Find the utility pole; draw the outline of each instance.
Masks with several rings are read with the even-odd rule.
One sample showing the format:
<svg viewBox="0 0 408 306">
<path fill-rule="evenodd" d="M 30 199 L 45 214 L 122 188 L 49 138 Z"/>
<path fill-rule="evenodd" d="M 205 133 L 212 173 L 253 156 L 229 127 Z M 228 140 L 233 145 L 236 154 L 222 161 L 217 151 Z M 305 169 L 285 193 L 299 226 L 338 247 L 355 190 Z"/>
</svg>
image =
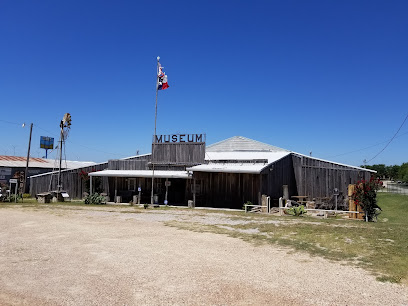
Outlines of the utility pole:
<svg viewBox="0 0 408 306">
<path fill-rule="evenodd" d="M 64 124 L 62 120 L 61 119 L 60 126 L 61 129 L 60 134 L 60 143 L 59 147 L 60 151 L 59 162 L 59 168 L 57 185 L 57 189 L 58 193 L 61 191 L 62 187 L 61 176 L 62 158 L 62 148 L 64 136 L 63 131 Z"/>
<path fill-rule="evenodd" d="M 30 133 L 28 147 L 26 163 L 26 166 L 24 176 L 24 183 L 22 193 L 24 194 L 26 191 L 26 182 L 28 175 L 28 171 L 29 161 L 30 153 L 31 141 L 32 135 L 33 123 L 31 123 L 30 128 Z"/>
</svg>

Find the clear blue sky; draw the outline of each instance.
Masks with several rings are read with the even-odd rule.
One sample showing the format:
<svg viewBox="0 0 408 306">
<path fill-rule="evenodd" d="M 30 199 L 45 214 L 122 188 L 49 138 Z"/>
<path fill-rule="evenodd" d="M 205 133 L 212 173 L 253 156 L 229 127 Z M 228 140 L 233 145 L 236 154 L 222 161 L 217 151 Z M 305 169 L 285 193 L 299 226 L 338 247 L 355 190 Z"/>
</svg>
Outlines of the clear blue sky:
<svg viewBox="0 0 408 306">
<path fill-rule="evenodd" d="M 34 122 L 31 156 L 36 157 L 46 155 L 39 145 L 40 135 L 57 137 L 61 118 L 68 111 L 72 116 L 72 128 L 66 147 L 67 159 L 99 162 L 151 151 L 151 141 L 154 129 L 154 114 L 156 71 L 156 57 L 160 56 L 162 65 L 169 79 L 170 88 L 159 93 L 157 134 L 186 133 L 207 133 L 207 144 L 239 135 L 305 154 L 312 151 L 313 156 L 358 166 L 375 156 L 399 128 L 408 112 L 408 1 L 326 1 L 86 1 L 25 1 L 1 0 L 0 5 L 0 140 L 0 154 L 26 156 L 29 132 L 19 124 Z M 408 121 L 383 153 L 369 163 L 401 164 L 408 161 Z"/>
</svg>

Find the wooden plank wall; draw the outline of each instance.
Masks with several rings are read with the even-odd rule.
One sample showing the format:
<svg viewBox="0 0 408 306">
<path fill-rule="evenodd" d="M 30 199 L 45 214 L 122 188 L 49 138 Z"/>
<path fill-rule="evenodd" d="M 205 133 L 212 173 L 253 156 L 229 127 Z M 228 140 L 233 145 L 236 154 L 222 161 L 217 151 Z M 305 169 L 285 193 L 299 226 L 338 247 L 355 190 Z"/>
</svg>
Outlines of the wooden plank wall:
<svg viewBox="0 0 408 306">
<path fill-rule="evenodd" d="M 203 142 L 201 143 L 157 143 L 154 145 L 152 145 L 152 153 L 154 147 L 154 157 L 153 164 L 167 164 L 190 165 L 195 165 L 204 163 L 205 157 L 205 143 Z"/>
<path fill-rule="evenodd" d="M 261 193 L 271 197 L 273 199 L 277 199 L 283 196 L 283 185 L 288 185 L 289 191 L 289 195 L 296 195 L 297 193 L 296 181 L 295 174 L 293 168 L 292 156 L 288 155 L 272 164 L 262 171 L 262 186 Z"/>
<path fill-rule="evenodd" d="M 201 172 L 195 172 L 194 175 L 196 182 L 200 187 L 200 191 L 196 197 L 196 206 L 202 206 L 228 208 L 241 209 L 245 202 L 250 201 L 254 204 L 258 204 L 258 195 L 260 184 L 260 175 L 256 174 L 232 173 L 223 173 L 213 172 L 209 173 Z"/>
<path fill-rule="evenodd" d="M 148 159 L 138 159 L 136 160 L 109 160 L 108 163 L 108 169 L 111 170 L 148 170 Z"/>
<path fill-rule="evenodd" d="M 364 179 L 368 179 L 371 177 L 371 173 L 367 171 L 361 170 L 346 166 L 297 155 L 292 155 L 293 161 L 294 171 L 296 179 L 298 195 L 306 195 L 310 198 L 323 197 L 332 197 L 334 188 L 338 188 L 341 193 L 347 197 L 348 187 L 349 184 L 354 184 L 359 180 Z"/>
<path fill-rule="evenodd" d="M 109 163 L 103 163 L 101 164 L 76 169 L 68 170 L 63 170 L 61 174 L 61 178 L 63 190 L 67 191 L 72 199 L 82 199 L 83 195 L 85 191 L 85 184 L 79 175 L 81 171 L 88 172 L 100 171 L 106 169 Z M 52 190 L 57 190 L 58 171 L 40 176 L 30 178 L 30 194 L 33 198 L 37 194 L 42 192 L 46 192 Z M 108 178 L 102 178 L 102 185 L 104 190 L 108 190 Z M 50 186 L 50 181 L 51 183 L 51 189 Z"/>
</svg>

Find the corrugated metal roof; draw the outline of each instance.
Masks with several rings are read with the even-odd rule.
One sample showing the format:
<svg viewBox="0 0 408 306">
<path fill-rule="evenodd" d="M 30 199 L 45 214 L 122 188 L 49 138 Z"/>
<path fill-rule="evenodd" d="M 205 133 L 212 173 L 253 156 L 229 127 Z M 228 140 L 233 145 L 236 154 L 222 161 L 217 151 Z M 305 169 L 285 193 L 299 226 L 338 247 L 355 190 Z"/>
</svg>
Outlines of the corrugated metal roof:
<svg viewBox="0 0 408 306">
<path fill-rule="evenodd" d="M 241 173 L 258 174 L 269 164 L 257 163 L 252 164 L 248 163 L 224 163 L 222 164 L 213 163 L 209 164 L 204 164 L 195 166 L 187 169 L 187 170 L 195 172 L 215 172 L 236 173 Z"/>
<path fill-rule="evenodd" d="M 281 152 L 208 152 L 206 155 L 206 159 L 210 163 L 194 166 L 186 169 L 189 171 L 206 172 L 216 172 L 239 173 L 252 173 L 259 174 L 266 166 L 279 160 L 292 153 L 283 151 Z"/>
<path fill-rule="evenodd" d="M 224 152 L 245 151 L 249 151 L 253 152 L 258 151 L 267 151 L 271 152 L 275 151 L 279 151 L 290 152 L 287 150 L 254 140 L 240 136 L 235 136 L 219 142 L 206 147 L 206 152 Z"/>
<path fill-rule="evenodd" d="M 268 162 L 266 163 L 271 163 L 284 157 L 290 154 L 290 151 L 268 152 L 269 151 L 261 152 L 256 151 L 254 152 L 245 151 L 243 152 L 206 152 L 205 156 L 205 160 L 212 162 L 217 163 L 224 161 L 244 161 L 259 160 L 257 161 L 264 160 Z"/>
<path fill-rule="evenodd" d="M 0 156 L 0 167 L 18 168 L 22 168 L 26 167 L 26 157 L 8 156 Z M 53 159 L 49 159 L 35 158 L 30 157 L 29 162 L 29 168 L 44 168 L 51 169 L 59 167 L 59 162 Z M 70 161 L 62 161 L 62 167 L 70 169 L 75 168 L 90 166 L 94 165 L 94 162 Z"/>
<path fill-rule="evenodd" d="M 293 154 L 304 157 L 310 158 L 312 159 L 321 161 L 331 163 L 338 165 L 352 168 L 364 171 L 375 173 L 377 173 L 377 171 L 364 168 L 359 167 L 346 164 L 344 164 L 327 160 L 322 159 L 313 157 L 298 153 L 294 152 L 292 152 Z"/>
<path fill-rule="evenodd" d="M 104 177 L 143 177 L 150 178 L 153 174 L 153 170 L 105 170 L 89 173 L 89 176 Z M 186 179 L 190 177 L 187 171 L 172 171 L 154 170 L 154 178 L 182 178 Z"/>
</svg>

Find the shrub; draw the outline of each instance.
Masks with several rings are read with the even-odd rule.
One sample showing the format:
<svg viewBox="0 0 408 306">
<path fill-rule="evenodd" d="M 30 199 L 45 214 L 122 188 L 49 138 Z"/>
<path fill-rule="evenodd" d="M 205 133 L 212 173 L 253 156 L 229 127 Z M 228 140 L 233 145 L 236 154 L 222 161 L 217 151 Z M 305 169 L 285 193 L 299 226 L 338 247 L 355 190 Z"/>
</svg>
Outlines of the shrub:
<svg viewBox="0 0 408 306">
<path fill-rule="evenodd" d="M 105 200 L 105 196 L 103 196 L 98 193 L 94 193 L 94 194 L 86 196 L 85 200 L 84 201 L 85 204 L 106 204 Z"/>
<path fill-rule="evenodd" d="M 370 181 L 361 180 L 363 181 L 358 181 L 355 187 L 352 197 L 356 205 L 360 205 L 363 210 L 365 214 L 366 222 L 372 221 L 376 221 L 377 217 L 382 209 L 377 205 L 376 191 L 381 188 L 383 183 L 378 179 L 371 177 Z"/>
<path fill-rule="evenodd" d="M 245 205 L 252 205 L 252 202 L 251 201 L 247 201 L 246 204 L 245 202 L 242 208 L 244 211 L 245 209 Z M 252 206 L 248 206 L 250 207 L 247 207 L 247 211 L 251 211 L 253 207 Z"/>
<path fill-rule="evenodd" d="M 19 202 L 20 198 L 21 200 L 21 196 L 20 194 L 14 195 L 16 194 L 10 194 L 12 195 L 7 195 L 3 197 L 3 202 Z"/>
<path fill-rule="evenodd" d="M 297 216 L 302 216 L 302 215 L 307 213 L 303 205 L 301 205 L 297 207 L 295 206 L 290 208 L 286 210 L 286 213 L 290 215 Z"/>
</svg>

